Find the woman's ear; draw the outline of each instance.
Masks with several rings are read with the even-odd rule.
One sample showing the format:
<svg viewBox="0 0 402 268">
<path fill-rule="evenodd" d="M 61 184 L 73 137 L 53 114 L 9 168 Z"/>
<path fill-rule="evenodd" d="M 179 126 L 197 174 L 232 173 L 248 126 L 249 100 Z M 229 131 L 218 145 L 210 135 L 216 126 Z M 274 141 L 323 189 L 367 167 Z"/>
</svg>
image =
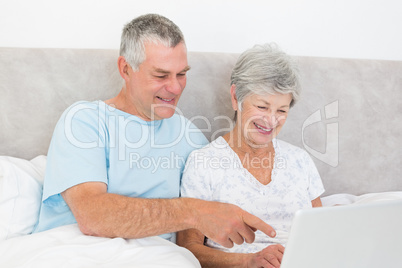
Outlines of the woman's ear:
<svg viewBox="0 0 402 268">
<path fill-rule="evenodd" d="M 230 91 L 231 93 L 232 108 L 236 111 L 238 110 L 238 103 L 236 95 L 236 86 L 233 84 L 232 83 Z"/>
<path fill-rule="evenodd" d="M 129 75 L 128 70 L 130 67 L 126 60 L 123 56 L 119 56 L 118 61 L 118 66 L 119 72 L 122 78 L 126 81 L 129 79 Z"/>
</svg>

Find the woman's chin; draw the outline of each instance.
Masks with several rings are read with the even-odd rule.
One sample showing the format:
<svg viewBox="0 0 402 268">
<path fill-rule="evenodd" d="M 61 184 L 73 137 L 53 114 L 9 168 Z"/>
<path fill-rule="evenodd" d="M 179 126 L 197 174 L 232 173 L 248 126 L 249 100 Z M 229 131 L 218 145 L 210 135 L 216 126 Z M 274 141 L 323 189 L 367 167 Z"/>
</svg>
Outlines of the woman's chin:
<svg viewBox="0 0 402 268">
<path fill-rule="evenodd" d="M 251 138 L 251 137 L 248 139 L 246 139 L 248 145 L 253 148 L 262 148 L 267 147 L 271 144 L 272 140 L 272 137 L 258 138 Z"/>
</svg>

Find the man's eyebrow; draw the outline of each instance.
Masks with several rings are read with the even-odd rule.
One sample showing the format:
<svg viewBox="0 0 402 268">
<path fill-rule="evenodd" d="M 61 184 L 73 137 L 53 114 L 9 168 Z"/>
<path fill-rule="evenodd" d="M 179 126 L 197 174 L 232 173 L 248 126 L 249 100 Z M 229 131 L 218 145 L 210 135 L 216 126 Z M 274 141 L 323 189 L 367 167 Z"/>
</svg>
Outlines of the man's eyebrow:
<svg viewBox="0 0 402 268">
<path fill-rule="evenodd" d="M 154 71 L 160 73 L 169 74 L 170 72 L 166 70 L 158 68 L 155 68 Z"/>
<path fill-rule="evenodd" d="M 155 68 L 154 71 L 160 73 L 167 74 L 171 73 L 169 71 L 159 68 Z M 190 66 L 186 66 L 183 70 L 178 73 L 186 72 L 192 68 Z"/>
<path fill-rule="evenodd" d="M 186 66 L 181 72 L 186 72 L 190 70 L 192 68 L 190 66 Z"/>
</svg>

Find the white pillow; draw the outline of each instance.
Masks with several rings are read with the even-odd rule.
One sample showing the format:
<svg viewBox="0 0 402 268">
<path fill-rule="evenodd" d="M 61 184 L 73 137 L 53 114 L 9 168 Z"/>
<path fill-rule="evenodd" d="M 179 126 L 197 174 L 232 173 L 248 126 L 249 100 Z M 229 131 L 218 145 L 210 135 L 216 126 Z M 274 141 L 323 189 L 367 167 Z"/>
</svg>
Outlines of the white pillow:
<svg viewBox="0 0 402 268">
<path fill-rule="evenodd" d="M 35 158 L 30 161 L 18 158 L 4 156 L 0 156 L 0 241 L 14 237 L 32 233 L 38 219 L 42 196 L 42 189 L 46 163 L 46 156 L 41 155 Z"/>
</svg>

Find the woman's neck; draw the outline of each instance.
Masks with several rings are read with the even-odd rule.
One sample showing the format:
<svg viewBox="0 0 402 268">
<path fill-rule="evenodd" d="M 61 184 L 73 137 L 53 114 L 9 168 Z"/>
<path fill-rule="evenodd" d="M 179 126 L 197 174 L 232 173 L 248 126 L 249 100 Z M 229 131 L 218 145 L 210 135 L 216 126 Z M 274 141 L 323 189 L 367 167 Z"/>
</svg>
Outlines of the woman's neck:
<svg viewBox="0 0 402 268">
<path fill-rule="evenodd" d="M 271 173 L 274 167 L 275 156 L 275 152 L 272 141 L 262 146 L 255 146 L 245 139 L 243 132 L 235 129 L 223 136 L 231 148 L 238 156 L 244 168 L 248 170 L 250 174 L 252 174 L 256 180 L 258 180 L 261 184 L 266 185 L 271 182 Z"/>
</svg>

